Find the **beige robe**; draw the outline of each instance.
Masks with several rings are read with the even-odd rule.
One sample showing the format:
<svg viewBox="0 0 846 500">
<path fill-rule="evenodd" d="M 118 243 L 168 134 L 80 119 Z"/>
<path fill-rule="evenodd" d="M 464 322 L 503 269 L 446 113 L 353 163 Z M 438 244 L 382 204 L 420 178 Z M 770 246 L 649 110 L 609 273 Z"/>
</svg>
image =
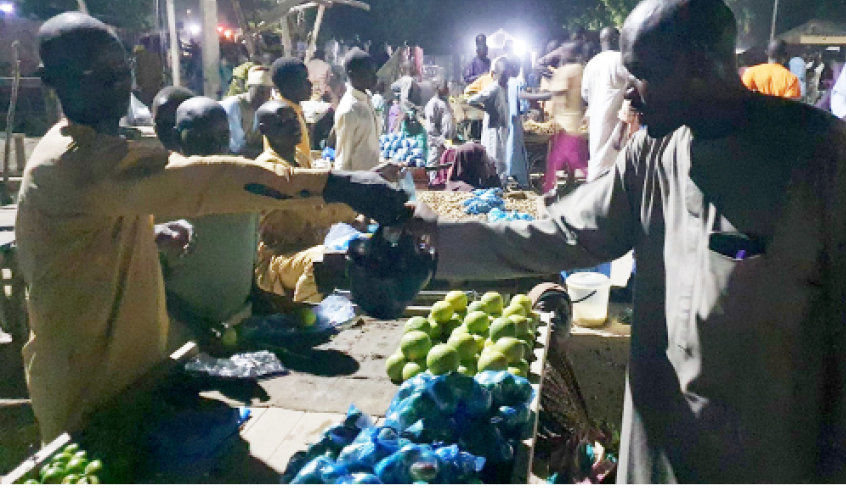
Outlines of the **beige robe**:
<svg viewBox="0 0 846 500">
<path fill-rule="evenodd" d="M 263 214 L 259 228 L 259 243 L 255 274 L 257 286 L 267 292 L 283 296 L 291 293 L 294 302 L 319 302 L 322 298 L 318 291 L 314 276 L 313 263 L 324 253 L 323 240 L 333 224 L 343 222 L 352 222 L 357 214 L 350 208 L 342 204 L 327 204 L 321 199 L 315 199 L 313 205 L 274 210 Z M 290 169 L 291 165 L 270 148 L 256 159 L 269 168 Z M 298 153 L 298 164 L 305 164 L 302 155 Z"/>
<path fill-rule="evenodd" d="M 551 206 L 551 219 L 493 224 L 475 222 L 438 224 L 438 279 L 509 278 L 591 266 L 618 258 L 634 248 L 637 263 L 631 343 L 623 421 L 619 477 L 620 482 L 846 482 L 846 124 L 801 103 L 749 93 L 744 119 L 730 136 L 716 140 L 697 139 L 686 126 L 659 140 L 639 132 L 618 158 L 615 167 Z"/>
<path fill-rule="evenodd" d="M 227 157 L 189 158 L 168 162 L 167 151 L 95 132 L 92 128 L 62 122 L 53 127 L 38 144 L 25 169 L 19 203 L 16 231 L 20 267 L 29 288 L 30 339 L 23 351 L 28 386 L 43 441 L 48 442 L 63 432 L 78 430 L 86 414 L 134 381 L 166 356 L 165 345 L 168 326 L 161 271 L 153 231 L 153 216 L 196 216 L 213 213 L 257 212 L 309 201 L 321 194 L 328 174 L 309 170 L 277 169 L 277 175 L 249 160 Z M 241 187 L 249 183 L 262 183 L 294 198 L 284 201 L 249 193 Z"/>
</svg>

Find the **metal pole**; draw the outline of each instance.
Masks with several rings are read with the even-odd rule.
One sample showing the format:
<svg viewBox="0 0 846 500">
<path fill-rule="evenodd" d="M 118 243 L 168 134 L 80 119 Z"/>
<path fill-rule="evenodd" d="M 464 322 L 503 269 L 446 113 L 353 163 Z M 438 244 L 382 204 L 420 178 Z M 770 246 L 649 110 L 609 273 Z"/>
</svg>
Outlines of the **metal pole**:
<svg viewBox="0 0 846 500">
<path fill-rule="evenodd" d="M 770 40 L 771 41 L 775 39 L 776 22 L 778 9 L 779 0 L 774 0 L 774 6 L 772 20 Z"/>
<path fill-rule="evenodd" d="M 9 179 L 11 154 L 16 106 L 17 103 L 21 77 L 20 68 L 20 61 L 18 48 L 21 43 L 17 40 L 11 44 L 14 64 L 13 75 L 14 78 L 12 86 L 10 103 L 7 114 L 4 157 L 2 177 L 2 188 L 0 188 L 0 201 L 4 205 L 9 204 L 13 202 L 9 194 Z"/>
<path fill-rule="evenodd" d="M 180 48 L 176 25 L 176 21 L 174 0 L 166 0 L 167 17 L 170 42 L 170 54 L 172 74 L 172 81 L 174 86 L 181 86 Z"/>
<path fill-rule="evenodd" d="M 250 57 L 257 54 L 257 51 L 254 38 L 244 15 L 239 0 L 231 0 L 237 19 L 239 25 L 244 35 L 244 40 Z"/>
<path fill-rule="evenodd" d="M 218 19 L 218 11 L 217 0 L 200 0 L 201 15 L 203 22 L 203 40 L 202 53 L 203 67 L 204 95 L 217 100 L 221 85 L 220 80 L 220 67 L 219 58 L 220 54 L 219 45 L 219 36 L 217 31 Z"/>
<path fill-rule="evenodd" d="M 316 51 L 317 41 L 322 23 L 326 7 L 323 3 L 318 8 L 318 10 L 315 22 L 314 28 L 312 32 L 311 38 L 307 53 L 305 59 L 305 63 L 309 62 L 314 55 Z"/>
</svg>

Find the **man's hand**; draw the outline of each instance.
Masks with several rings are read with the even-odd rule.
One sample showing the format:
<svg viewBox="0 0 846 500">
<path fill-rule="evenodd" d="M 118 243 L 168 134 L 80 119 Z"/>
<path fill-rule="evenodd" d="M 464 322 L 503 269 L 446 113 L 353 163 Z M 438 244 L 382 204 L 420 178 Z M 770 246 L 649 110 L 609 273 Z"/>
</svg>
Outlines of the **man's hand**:
<svg viewBox="0 0 846 500">
<path fill-rule="evenodd" d="M 405 204 L 408 200 L 408 195 L 403 191 L 393 186 L 379 174 L 371 171 L 346 171 L 332 170 L 330 174 L 323 192 L 323 197 L 327 203 L 341 202 L 346 204 L 356 211 L 384 225 L 389 225 L 408 218 L 411 212 Z"/>
<path fill-rule="evenodd" d="M 177 220 L 155 226 L 155 238 L 157 246 L 161 252 L 165 254 L 169 257 L 181 257 L 188 254 L 192 249 L 195 242 L 194 229 L 190 223 L 184 220 Z"/>
<path fill-rule="evenodd" d="M 430 246 L 437 248 L 437 230 L 438 214 L 426 204 L 422 202 L 411 202 L 406 204 L 407 208 L 413 212 L 413 217 L 409 220 L 405 222 L 404 228 L 417 239 L 426 243 Z"/>
<path fill-rule="evenodd" d="M 377 166 L 370 170 L 370 171 L 378 174 L 389 182 L 394 183 L 399 181 L 401 172 L 403 167 L 396 163 L 389 161 Z"/>
</svg>

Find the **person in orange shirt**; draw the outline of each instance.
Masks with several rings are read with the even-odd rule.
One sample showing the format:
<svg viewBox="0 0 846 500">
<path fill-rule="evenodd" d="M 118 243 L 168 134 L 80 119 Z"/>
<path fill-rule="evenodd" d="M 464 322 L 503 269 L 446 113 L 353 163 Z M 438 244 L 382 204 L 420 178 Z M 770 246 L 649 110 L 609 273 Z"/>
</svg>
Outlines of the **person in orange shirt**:
<svg viewBox="0 0 846 500">
<path fill-rule="evenodd" d="M 801 86 L 798 78 L 789 71 L 785 66 L 787 59 L 787 50 L 785 42 L 778 40 L 772 40 L 767 48 L 768 63 L 758 65 L 748 68 L 743 75 L 742 79 L 745 86 L 750 89 L 764 94 L 795 99 L 801 98 Z"/>
</svg>

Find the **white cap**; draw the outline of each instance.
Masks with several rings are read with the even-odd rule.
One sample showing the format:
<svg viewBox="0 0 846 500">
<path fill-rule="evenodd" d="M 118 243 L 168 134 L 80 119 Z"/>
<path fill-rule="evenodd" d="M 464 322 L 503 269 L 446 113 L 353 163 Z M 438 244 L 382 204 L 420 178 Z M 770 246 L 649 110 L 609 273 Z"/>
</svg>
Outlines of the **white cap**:
<svg viewBox="0 0 846 500">
<path fill-rule="evenodd" d="M 254 66 L 249 69 L 246 85 L 249 86 L 267 86 L 272 87 L 273 85 L 269 70 L 263 66 Z"/>
</svg>

